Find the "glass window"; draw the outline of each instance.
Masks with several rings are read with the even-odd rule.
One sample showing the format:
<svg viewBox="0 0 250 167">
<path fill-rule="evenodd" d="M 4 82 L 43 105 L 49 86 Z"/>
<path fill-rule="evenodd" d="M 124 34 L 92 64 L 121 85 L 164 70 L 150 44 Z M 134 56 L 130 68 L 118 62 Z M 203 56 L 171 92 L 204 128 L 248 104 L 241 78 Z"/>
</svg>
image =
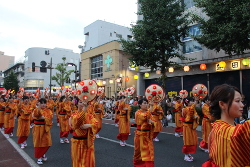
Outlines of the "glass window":
<svg viewBox="0 0 250 167">
<path fill-rule="evenodd" d="M 103 59 L 103 55 L 99 55 L 97 56 L 92 58 L 91 61 L 91 79 L 102 78 L 103 74 L 103 68 L 102 70 L 103 66 L 102 67 Z"/>
<path fill-rule="evenodd" d="M 184 42 L 183 49 L 183 53 L 186 54 L 184 53 L 189 53 L 199 51 L 203 50 L 202 49 L 201 45 L 197 42 L 198 41 L 193 40 L 192 36 L 196 36 L 201 35 L 202 32 L 201 31 L 199 27 L 201 26 L 198 23 L 197 25 L 191 26 L 189 30 L 189 35 L 182 38 L 183 42 Z"/>
</svg>

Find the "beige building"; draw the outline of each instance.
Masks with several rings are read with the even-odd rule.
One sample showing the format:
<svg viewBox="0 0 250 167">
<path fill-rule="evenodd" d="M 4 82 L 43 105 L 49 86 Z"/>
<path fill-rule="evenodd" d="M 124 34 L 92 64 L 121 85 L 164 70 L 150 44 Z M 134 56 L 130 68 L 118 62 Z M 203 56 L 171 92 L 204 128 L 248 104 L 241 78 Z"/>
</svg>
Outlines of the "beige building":
<svg viewBox="0 0 250 167">
<path fill-rule="evenodd" d="M 117 41 L 112 41 L 87 51 L 81 54 L 81 79 L 95 79 L 100 87 L 103 87 L 105 92 L 105 96 L 109 97 L 113 96 L 117 97 L 118 93 L 123 90 L 129 87 L 137 88 L 137 80 L 133 78 L 138 72 L 129 70 L 129 59 L 130 55 L 126 55 L 122 50 L 120 43 Z M 137 96 L 136 91 L 132 96 Z"/>
<path fill-rule="evenodd" d="M 0 71 L 3 71 L 7 69 L 13 65 L 14 65 L 15 57 L 13 56 L 8 56 L 3 53 L 5 52 L 0 51 Z"/>
</svg>

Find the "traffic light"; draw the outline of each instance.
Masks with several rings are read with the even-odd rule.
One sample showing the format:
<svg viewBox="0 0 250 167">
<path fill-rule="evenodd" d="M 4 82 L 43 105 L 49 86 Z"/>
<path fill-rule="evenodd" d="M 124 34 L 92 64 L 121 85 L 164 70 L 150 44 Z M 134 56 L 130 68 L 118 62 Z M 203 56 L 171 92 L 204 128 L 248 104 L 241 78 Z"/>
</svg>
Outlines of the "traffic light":
<svg viewBox="0 0 250 167">
<path fill-rule="evenodd" d="M 32 72 L 35 72 L 35 62 L 32 62 Z"/>
</svg>

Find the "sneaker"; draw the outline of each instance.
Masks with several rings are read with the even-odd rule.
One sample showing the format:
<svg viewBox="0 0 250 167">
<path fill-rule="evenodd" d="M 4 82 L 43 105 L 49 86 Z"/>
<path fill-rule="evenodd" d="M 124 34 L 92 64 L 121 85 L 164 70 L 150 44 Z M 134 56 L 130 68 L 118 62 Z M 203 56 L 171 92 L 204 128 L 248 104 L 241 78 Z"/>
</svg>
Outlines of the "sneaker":
<svg viewBox="0 0 250 167">
<path fill-rule="evenodd" d="M 120 141 L 120 145 L 122 146 L 126 146 L 125 145 L 123 141 Z"/>
<path fill-rule="evenodd" d="M 159 140 L 157 137 L 152 140 L 158 142 Z"/>
<path fill-rule="evenodd" d="M 62 139 L 60 139 L 60 143 L 64 143 L 64 140 Z"/>
<path fill-rule="evenodd" d="M 195 158 L 193 157 L 189 154 L 188 153 L 188 157 L 193 160 Z"/>
<path fill-rule="evenodd" d="M 21 149 L 24 149 L 25 148 L 23 143 L 21 143 Z"/>
<path fill-rule="evenodd" d="M 190 162 L 191 162 L 193 161 L 194 160 L 188 157 L 185 157 L 184 160 Z"/>
<path fill-rule="evenodd" d="M 41 165 L 42 163 L 43 165 L 42 159 L 40 157 L 37 161 L 37 164 Z"/>
<path fill-rule="evenodd" d="M 31 123 L 30 126 L 30 128 L 33 128 L 34 124 L 35 123 Z"/>
<path fill-rule="evenodd" d="M 25 140 L 23 143 L 24 147 L 27 147 L 27 144 Z"/>
<path fill-rule="evenodd" d="M 59 123 L 57 123 L 57 126 L 59 126 Z"/>
<path fill-rule="evenodd" d="M 181 136 L 177 133 L 175 133 L 175 137 L 179 137 Z"/>
<path fill-rule="evenodd" d="M 11 134 L 8 136 L 13 137 L 13 133 L 9 133 Z"/>
<path fill-rule="evenodd" d="M 7 134 L 5 136 L 7 139 L 11 137 L 9 136 L 11 135 Z"/>
<path fill-rule="evenodd" d="M 118 124 L 115 124 L 115 127 L 118 127 Z"/>
<path fill-rule="evenodd" d="M 129 133 L 129 136 L 131 136 L 131 133 Z"/>
<path fill-rule="evenodd" d="M 47 161 L 47 156 L 46 158 L 45 153 L 42 158 L 43 161 Z"/>
<path fill-rule="evenodd" d="M 124 146 L 126 146 L 126 141 L 123 141 Z"/>
<path fill-rule="evenodd" d="M 204 152 L 209 153 L 209 150 L 207 149 L 205 149 Z"/>
<path fill-rule="evenodd" d="M 66 137 L 64 140 L 65 143 L 70 143 L 68 139 Z"/>
<path fill-rule="evenodd" d="M 100 138 L 99 134 L 96 134 L 96 138 Z"/>
</svg>

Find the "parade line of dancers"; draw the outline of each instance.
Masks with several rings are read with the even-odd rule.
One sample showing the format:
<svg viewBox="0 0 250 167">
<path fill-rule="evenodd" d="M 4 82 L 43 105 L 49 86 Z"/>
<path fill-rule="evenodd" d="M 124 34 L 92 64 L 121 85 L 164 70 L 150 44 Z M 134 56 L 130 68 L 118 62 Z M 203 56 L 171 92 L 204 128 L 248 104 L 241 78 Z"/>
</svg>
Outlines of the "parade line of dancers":
<svg viewBox="0 0 250 167">
<path fill-rule="evenodd" d="M 99 133 L 102 127 L 102 120 L 105 114 L 104 107 L 100 101 L 101 97 L 95 97 L 94 101 L 81 100 L 75 96 L 62 96 L 56 100 L 49 97 L 39 98 L 32 96 L 27 96 L 17 97 L 11 94 L 7 97 L 1 96 L 0 101 L 0 127 L 4 132 L 6 138 L 12 137 L 15 125 L 15 119 L 18 119 L 16 135 L 18 136 L 18 143 L 23 150 L 27 145 L 26 141 L 32 128 L 34 151 L 34 155 L 37 160 L 37 164 L 42 164 L 48 159 L 45 154 L 52 145 L 51 133 L 52 119 L 56 115 L 60 131 L 60 143 L 71 143 L 71 158 L 73 167 L 95 167 L 94 138 L 100 138 Z M 183 145 L 182 149 L 185 161 L 194 161 L 194 157 L 190 154 L 195 154 L 197 146 L 209 154 L 210 159 L 202 165 L 206 167 L 210 166 L 214 167 L 245 166 L 250 166 L 250 121 L 247 121 L 243 124 L 235 124 L 234 118 L 242 116 L 243 105 L 240 91 L 236 87 L 224 84 L 216 87 L 212 92 L 209 99 L 203 99 L 202 111 L 204 115 L 202 122 L 202 136 L 203 140 L 198 144 L 198 139 L 196 129 L 199 123 L 199 116 L 196 111 L 195 106 L 201 101 L 198 96 L 182 98 L 177 97 L 174 106 L 175 121 L 176 125 L 175 132 L 175 136 L 179 137 L 183 136 Z M 138 102 L 139 108 L 135 113 L 135 126 L 133 163 L 135 167 L 154 167 L 154 148 L 153 141 L 159 141 L 157 136 L 162 129 L 162 120 L 164 116 L 163 110 L 160 104 L 142 97 Z M 128 98 L 124 96 L 120 96 L 119 100 L 115 101 L 115 121 L 118 125 L 119 131 L 117 138 L 121 147 L 126 146 L 126 142 L 130 134 L 130 116 L 131 109 Z M 71 133 L 73 137 L 69 140 L 68 136 Z"/>
</svg>

